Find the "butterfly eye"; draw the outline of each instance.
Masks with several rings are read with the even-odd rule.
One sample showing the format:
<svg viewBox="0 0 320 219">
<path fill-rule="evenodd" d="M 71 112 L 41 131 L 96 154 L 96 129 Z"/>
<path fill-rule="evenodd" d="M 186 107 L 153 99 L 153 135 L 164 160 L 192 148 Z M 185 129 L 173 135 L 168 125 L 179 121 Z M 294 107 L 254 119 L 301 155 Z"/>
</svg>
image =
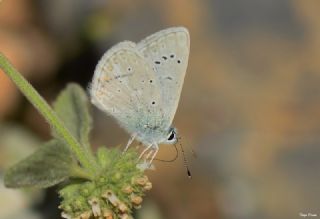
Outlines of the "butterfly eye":
<svg viewBox="0 0 320 219">
<path fill-rule="evenodd" d="M 170 141 L 171 141 L 175 139 L 175 133 L 176 132 L 172 131 L 169 136 L 167 140 Z"/>
</svg>

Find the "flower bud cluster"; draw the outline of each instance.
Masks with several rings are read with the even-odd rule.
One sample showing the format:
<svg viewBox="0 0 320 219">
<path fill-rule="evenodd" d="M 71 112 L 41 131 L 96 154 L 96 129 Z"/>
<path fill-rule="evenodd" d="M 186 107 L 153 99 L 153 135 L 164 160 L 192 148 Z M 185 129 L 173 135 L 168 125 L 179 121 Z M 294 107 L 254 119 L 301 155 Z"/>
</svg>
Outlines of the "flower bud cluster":
<svg viewBox="0 0 320 219">
<path fill-rule="evenodd" d="M 121 152 L 116 149 L 109 149 L 103 148 L 98 150 L 97 157 L 102 168 L 101 172 L 94 180 L 85 182 L 77 181 L 72 182 L 59 191 L 60 196 L 62 199 L 61 205 L 59 207 L 62 211 L 61 216 L 66 219 L 89 219 L 93 218 L 106 219 L 133 219 L 132 214 L 133 209 L 139 209 L 141 206 L 145 192 L 151 189 L 152 185 L 148 178 L 140 169 L 136 167 L 137 163 L 137 153 L 130 151 L 122 155 Z"/>
</svg>

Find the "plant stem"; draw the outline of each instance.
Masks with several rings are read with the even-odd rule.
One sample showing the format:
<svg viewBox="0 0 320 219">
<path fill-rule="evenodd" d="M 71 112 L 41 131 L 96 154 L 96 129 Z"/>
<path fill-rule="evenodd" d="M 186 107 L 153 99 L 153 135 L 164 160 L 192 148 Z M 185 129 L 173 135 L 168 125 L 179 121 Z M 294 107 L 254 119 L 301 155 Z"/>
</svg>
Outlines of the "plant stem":
<svg viewBox="0 0 320 219">
<path fill-rule="evenodd" d="M 91 176 L 87 171 L 84 170 L 84 169 L 77 165 L 74 165 L 71 169 L 71 177 L 76 178 L 80 178 L 84 179 L 93 180 L 92 174 Z"/>
<path fill-rule="evenodd" d="M 92 174 L 96 173 L 99 168 L 92 154 L 91 155 L 87 153 L 82 145 L 76 140 L 58 117 L 54 111 L 49 105 L 39 94 L 25 78 L 12 66 L 7 58 L 0 52 L 0 67 L 4 72 L 16 85 L 20 90 L 26 97 L 43 116 L 53 129 L 63 138 L 82 166 L 86 169 Z"/>
</svg>

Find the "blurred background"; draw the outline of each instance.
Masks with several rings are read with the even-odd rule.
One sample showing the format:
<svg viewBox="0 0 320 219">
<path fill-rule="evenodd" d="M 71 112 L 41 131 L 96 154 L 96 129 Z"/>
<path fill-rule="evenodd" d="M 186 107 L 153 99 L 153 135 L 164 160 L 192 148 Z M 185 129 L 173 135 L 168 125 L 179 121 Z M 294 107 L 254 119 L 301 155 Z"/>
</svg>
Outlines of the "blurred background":
<svg viewBox="0 0 320 219">
<path fill-rule="evenodd" d="M 320 170 L 320 24 L 319 1 L 262 0 L 258 1 L 242 0 L 205 0 L 201 1 L 173 0 L 152 1 L 144 0 L 131 1 L 127 0 L 54 0 L 1 0 L 0 5 L 0 49 L 48 101 L 52 102 L 68 82 L 77 82 L 86 88 L 92 77 L 96 63 L 104 52 L 117 42 L 125 40 L 137 41 L 154 32 L 172 26 L 184 26 L 189 29 L 191 37 L 191 49 L 188 69 L 178 110 L 174 122 L 184 140 L 185 149 L 193 176 L 192 180 L 188 180 L 181 157 L 173 163 L 155 162 L 157 170 L 148 172 L 154 187 L 145 199 L 143 207 L 134 216 L 139 219 L 196 219 L 200 218 L 231 219 L 283 219 L 302 218 L 302 214 L 316 214 L 320 218 Z M 26 100 L 11 82 L 0 71 L 0 182 L 6 168 L 34 151 L 41 142 L 50 139 L 49 127 L 44 120 Z M 57 207 L 59 202 L 55 188 L 45 190 L 8 190 L 0 183 L 0 219 L 53 219 L 60 218 Z M 93 107 L 94 123 L 92 142 L 95 147 L 102 145 L 110 147 L 126 143 L 129 137 L 114 121 Z M 163 145 L 158 158 L 169 159 L 175 156 L 175 148 Z M 188 144 L 194 148 L 198 156 L 195 160 L 188 149 Z"/>
</svg>

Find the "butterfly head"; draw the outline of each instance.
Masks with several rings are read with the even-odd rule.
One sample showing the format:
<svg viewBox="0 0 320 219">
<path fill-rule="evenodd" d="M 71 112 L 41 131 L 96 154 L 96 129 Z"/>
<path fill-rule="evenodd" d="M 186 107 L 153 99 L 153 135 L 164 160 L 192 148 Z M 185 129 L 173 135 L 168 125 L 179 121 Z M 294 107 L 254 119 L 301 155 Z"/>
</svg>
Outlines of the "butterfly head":
<svg viewBox="0 0 320 219">
<path fill-rule="evenodd" d="M 168 134 L 166 140 L 162 143 L 169 144 L 174 144 L 178 142 L 178 136 L 177 129 L 173 127 L 172 127 L 168 130 Z"/>
</svg>

